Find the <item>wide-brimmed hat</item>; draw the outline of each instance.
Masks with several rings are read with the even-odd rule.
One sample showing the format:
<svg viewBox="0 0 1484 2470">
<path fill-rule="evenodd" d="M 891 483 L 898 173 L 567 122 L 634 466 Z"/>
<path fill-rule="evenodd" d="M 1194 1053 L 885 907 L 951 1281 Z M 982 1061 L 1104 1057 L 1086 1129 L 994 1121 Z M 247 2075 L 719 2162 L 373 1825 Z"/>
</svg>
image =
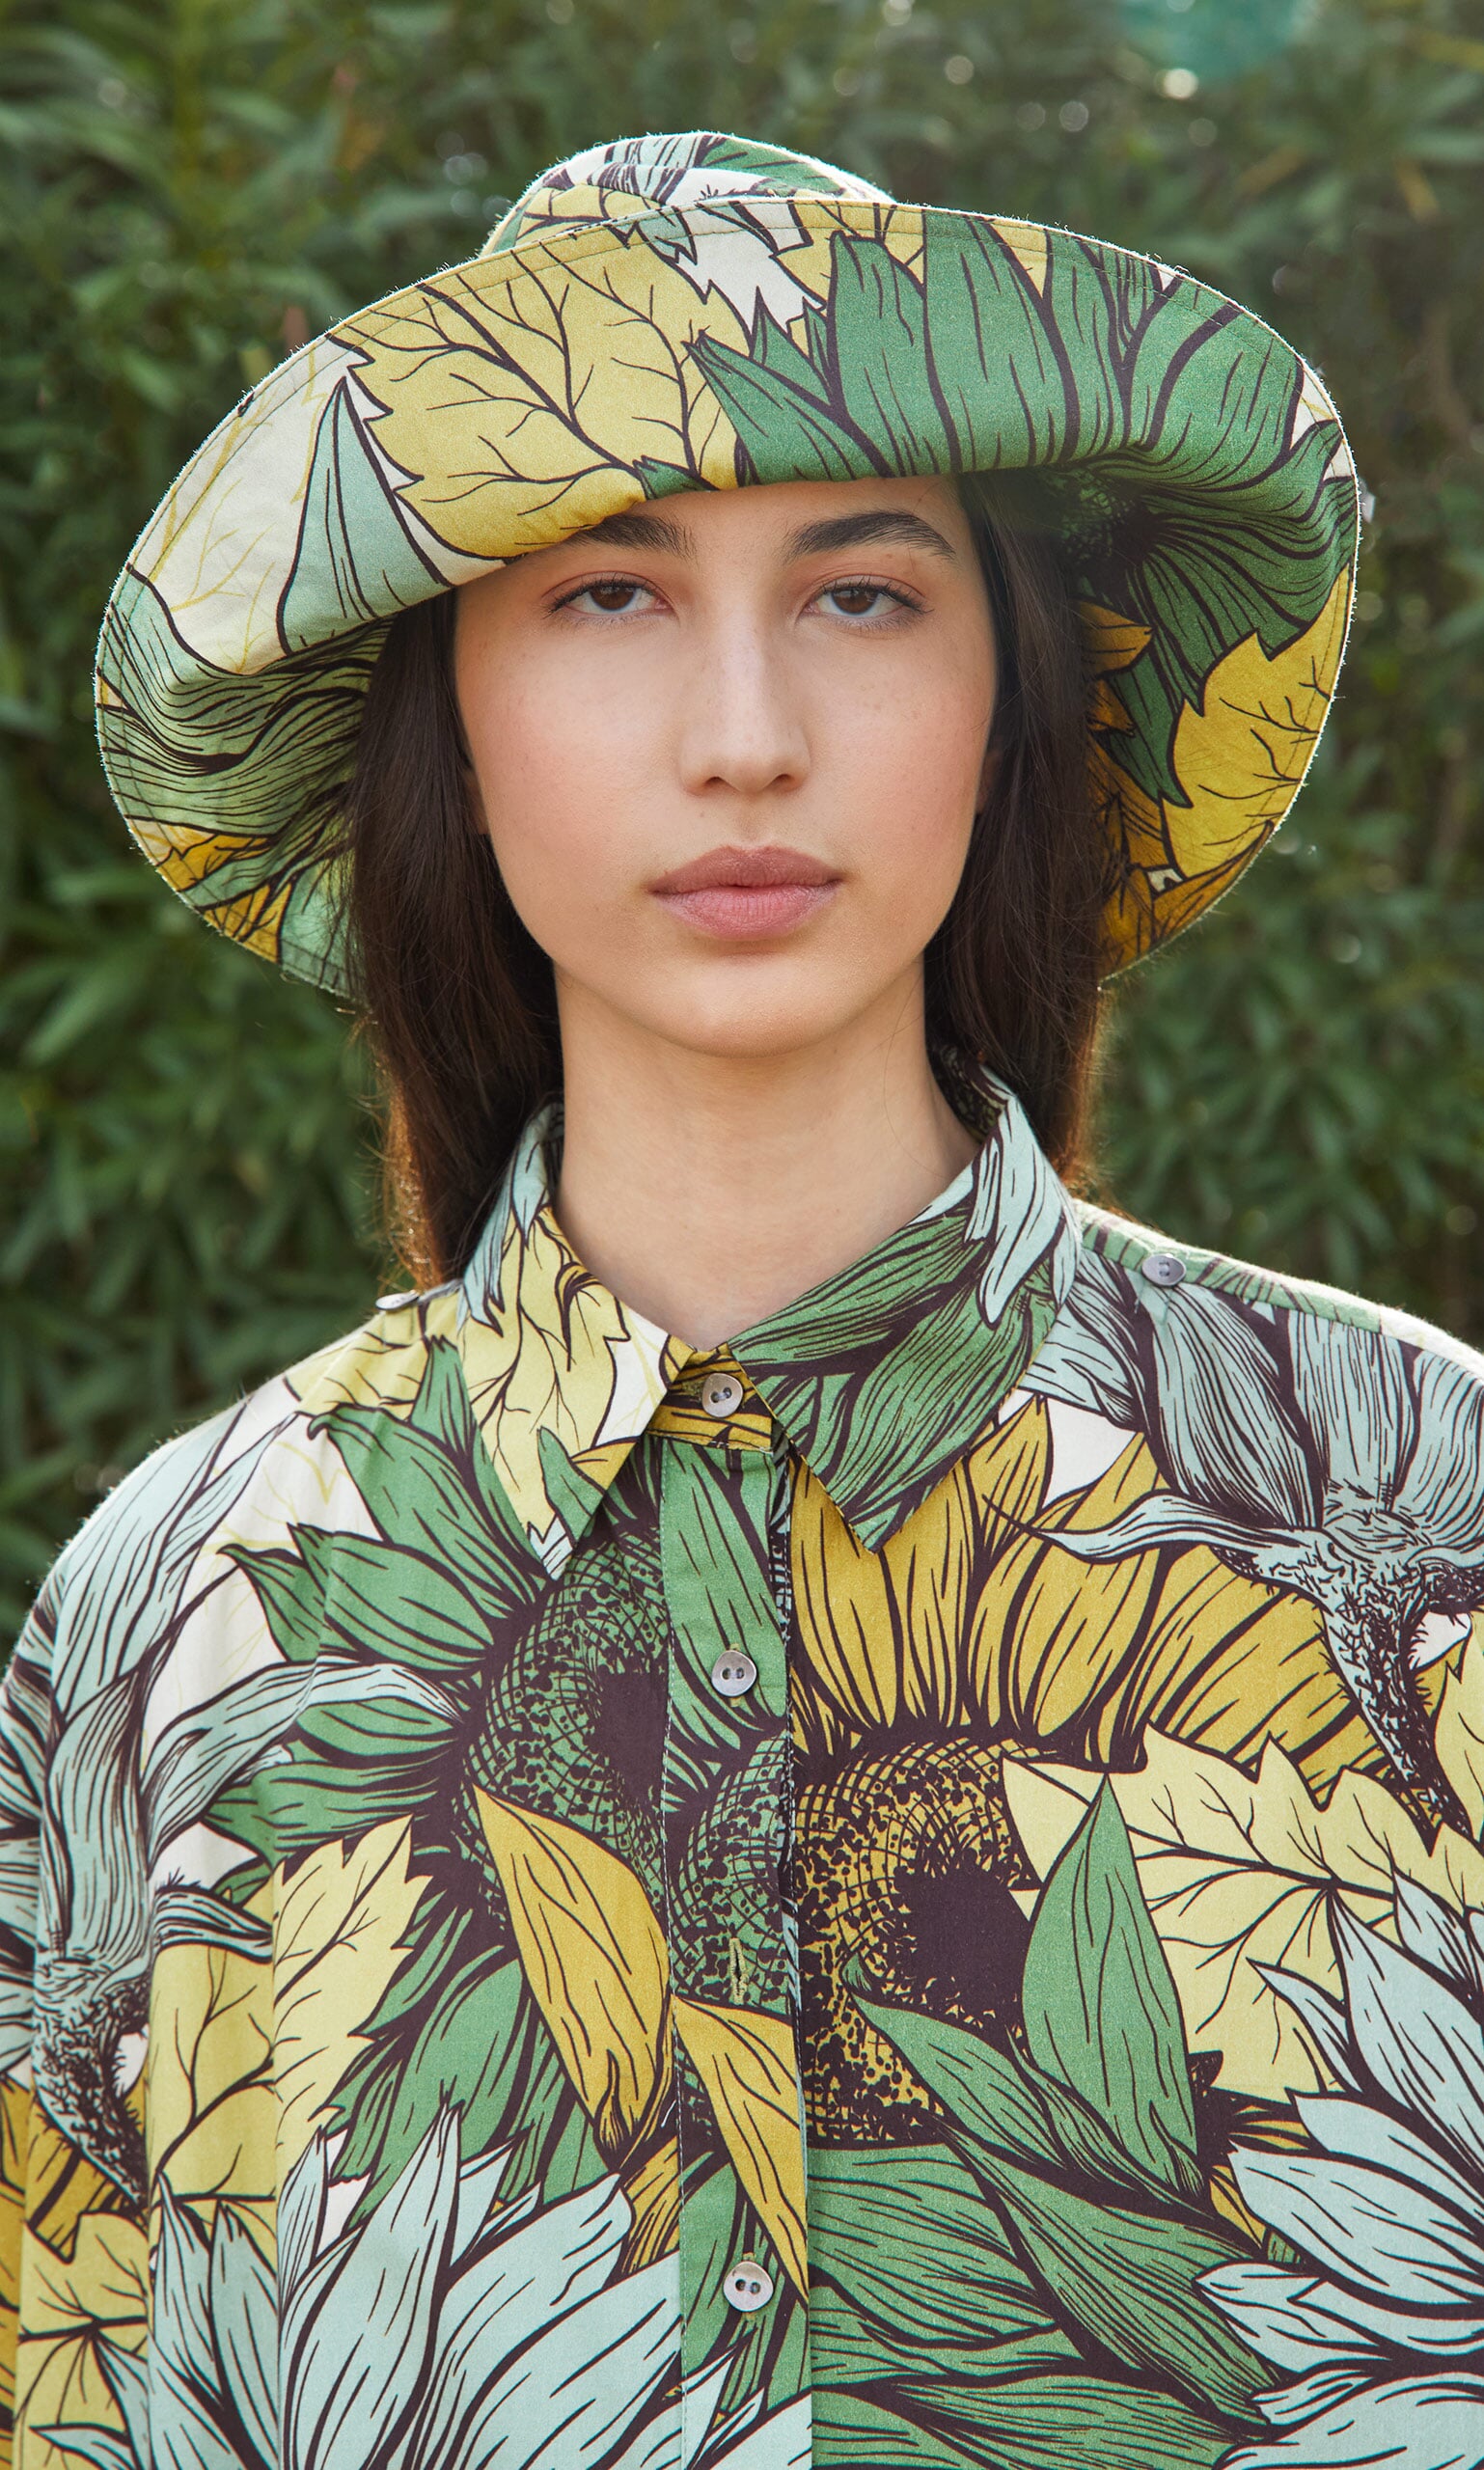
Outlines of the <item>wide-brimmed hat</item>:
<svg viewBox="0 0 1484 2470">
<path fill-rule="evenodd" d="M 1358 488 L 1339 421 L 1321 382 L 1291 346 L 1250 313 L 1176 268 L 1055 226 L 894 203 L 867 183 L 808 157 L 720 133 L 623 140 L 570 158 L 533 182 L 477 256 L 340 321 L 248 393 L 192 458 L 145 530 L 107 606 L 97 660 L 98 728 L 107 778 L 136 839 L 172 887 L 227 935 L 327 988 L 347 983 L 336 846 L 368 676 L 396 612 L 645 500 L 684 489 L 891 475 L 983 473 L 1057 537 L 1091 651 L 1088 758 L 1109 864 L 1103 960 L 1110 973 L 1170 938 L 1221 895 L 1283 818 L 1312 756 L 1343 654 L 1358 532 Z"/>
</svg>

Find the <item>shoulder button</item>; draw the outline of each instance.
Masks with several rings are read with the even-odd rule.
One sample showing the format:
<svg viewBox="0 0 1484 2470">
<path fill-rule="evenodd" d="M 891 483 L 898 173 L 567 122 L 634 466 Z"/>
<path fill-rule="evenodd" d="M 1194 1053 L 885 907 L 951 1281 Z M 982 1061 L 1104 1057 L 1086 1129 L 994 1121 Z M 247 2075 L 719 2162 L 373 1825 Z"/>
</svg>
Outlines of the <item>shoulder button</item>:
<svg viewBox="0 0 1484 2470">
<path fill-rule="evenodd" d="M 1186 1275 L 1186 1265 L 1178 1256 L 1167 1251 L 1150 1252 L 1140 1263 L 1141 1276 L 1159 1287 L 1172 1288 L 1184 1281 Z"/>
<path fill-rule="evenodd" d="M 377 1311 L 388 1312 L 407 1307 L 420 1302 L 421 1290 L 410 1290 L 403 1292 L 390 1294 L 377 1298 L 375 1307 Z"/>
</svg>

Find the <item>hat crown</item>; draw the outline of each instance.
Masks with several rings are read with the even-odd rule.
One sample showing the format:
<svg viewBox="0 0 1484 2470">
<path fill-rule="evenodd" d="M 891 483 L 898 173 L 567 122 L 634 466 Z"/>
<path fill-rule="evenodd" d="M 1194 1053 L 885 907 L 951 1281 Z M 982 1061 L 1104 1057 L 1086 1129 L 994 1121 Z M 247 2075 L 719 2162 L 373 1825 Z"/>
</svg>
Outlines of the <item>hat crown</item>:
<svg viewBox="0 0 1484 2470">
<path fill-rule="evenodd" d="M 539 236 L 541 226 L 558 223 L 625 220 L 671 211 L 693 213 L 711 200 L 733 206 L 751 197 L 796 196 L 801 192 L 891 204 L 888 193 L 856 176 L 803 153 L 713 130 L 620 139 L 574 153 L 535 178 L 492 231 L 481 256 L 495 255 Z"/>
</svg>

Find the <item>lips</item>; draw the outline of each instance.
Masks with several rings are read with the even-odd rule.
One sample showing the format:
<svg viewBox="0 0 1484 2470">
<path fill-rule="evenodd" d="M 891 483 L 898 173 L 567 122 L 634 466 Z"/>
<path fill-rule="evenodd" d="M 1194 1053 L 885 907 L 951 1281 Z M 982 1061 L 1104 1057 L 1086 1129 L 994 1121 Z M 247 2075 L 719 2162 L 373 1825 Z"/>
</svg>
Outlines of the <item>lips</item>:
<svg viewBox="0 0 1484 2470">
<path fill-rule="evenodd" d="M 789 848 L 719 848 L 656 880 L 649 889 L 657 899 L 693 928 L 723 940 L 761 940 L 788 933 L 829 903 L 840 878 L 824 863 Z"/>
</svg>

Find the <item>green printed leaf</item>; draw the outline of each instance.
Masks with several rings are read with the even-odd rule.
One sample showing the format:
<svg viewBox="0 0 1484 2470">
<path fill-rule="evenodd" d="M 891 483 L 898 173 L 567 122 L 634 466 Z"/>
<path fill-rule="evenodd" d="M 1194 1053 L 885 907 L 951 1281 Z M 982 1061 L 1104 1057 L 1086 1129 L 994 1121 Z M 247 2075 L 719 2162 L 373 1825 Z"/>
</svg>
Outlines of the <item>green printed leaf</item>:
<svg viewBox="0 0 1484 2470">
<path fill-rule="evenodd" d="M 485 1662 L 491 1646 L 489 1623 L 471 1591 L 424 1554 L 353 1534 L 329 1535 L 301 1528 L 294 1537 L 315 1577 L 323 1582 L 326 1632 L 358 1651 L 437 1673 L 466 1673 Z"/>
<path fill-rule="evenodd" d="M 1054 2373 L 1029 2376 L 1011 2386 L 972 2384 L 930 2396 L 934 2417 L 984 2470 L 1211 2470 L 1229 2451 L 1232 2432 L 1216 2418 L 1172 2396 L 1084 2373 Z M 913 2396 L 927 2405 L 930 2392 L 925 2380 Z"/>
<path fill-rule="evenodd" d="M 312 1661 L 324 1640 L 324 1582 L 310 1570 L 301 1554 L 282 1548 L 259 1550 L 228 1545 L 222 1556 L 245 1571 L 257 1593 L 275 1644 L 292 1661 Z"/>
<path fill-rule="evenodd" d="M 574 1542 L 580 1539 L 587 1531 L 604 1496 L 602 1489 L 574 1465 L 570 1454 L 554 1429 L 544 1425 L 538 1430 L 537 1444 L 542 1480 L 550 1505 Z"/>
<path fill-rule="evenodd" d="M 880 2470 L 887 2461 L 896 2470 L 959 2470 L 982 2456 L 854 2393 L 822 2387 L 814 2392 L 812 2417 L 814 2435 L 828 2440 L 827 2459 L 839 2470 Z"/>
<path fill-rule="evenodd" d="M 761 480 L 807 479 L 837 480 L 868 476 L 883 469 L 882 458 L 853 434 L 847 423 L 819 398 L 812 382 L 808 389 L 712 338 L 701 337 L 692 344 L 693 357 L 731 421 L 740 442 Z"/>
<path fill-rule="evenodd" d="M 894 2046 L 965 2134 L 1007 2158 L 1106 2182 L 1120 2190 L 1169 2198 L 1167 2180 L 1139 2162 L 1080 2093 L 1042 2072 L 1013 2049 L 1000 2050 L 961 2027 L 909 2011 L 859 1999 L 862 2012 Z"/>
<path fill-rule="evenodd" d="M 922 289 L 882 242 L 841 233 L 833 241 L 829 328 L 831 381 L 857 430 L 882 458 L 885 469 L 950 470 L 954 461 L 949 436 L 923 383 L 930 367 Z"/>
<path fill-rule="evenodd" d="M 1253 2398 L 1271 2384 L 1271 2370 L 1228 2331 L 1196 2285 L 1200 2275 L 1237 2260 L 1247 2252 L 1233 2234 L 1135 2209 L 1074 2192 L 964 2139 L 959 2148 L 966 2163 L 1001 2202 L 1028 2263 L 1050 2292 L 1060 2319 L 1137 2374 L 1152 2377 L 1245 2425 L 1259 2423 Z"/>
<path fill-rule="evenodd" d="M 471 1489 L 469 1463 L 459 1464 L 426 1432 L 370 1409 L 344 1406 L 325 1418 L 328 1431 L 378 1528 L 389 1543 L 440 1562 L 489 1603 L 493 1614 L 534 1604 L 545 1578 L 541 1566 L 526 1546 L 491 1518 L 484 1500 Z"/>
<path fill-rule="evenodd" d="M 1043 2072 L 1085 2097 L 1135 2160 L 1174 2189 L 1193 2194 L 1202 2185 L 1186 2048 L 1177 1992 L 1140 1889 L 1128 1831 L 1112 1788 L 1106 1784 L 1045 1882 L 1026 1956 L 1022 2006 L 1031 2053 Z"/>
</svg>

